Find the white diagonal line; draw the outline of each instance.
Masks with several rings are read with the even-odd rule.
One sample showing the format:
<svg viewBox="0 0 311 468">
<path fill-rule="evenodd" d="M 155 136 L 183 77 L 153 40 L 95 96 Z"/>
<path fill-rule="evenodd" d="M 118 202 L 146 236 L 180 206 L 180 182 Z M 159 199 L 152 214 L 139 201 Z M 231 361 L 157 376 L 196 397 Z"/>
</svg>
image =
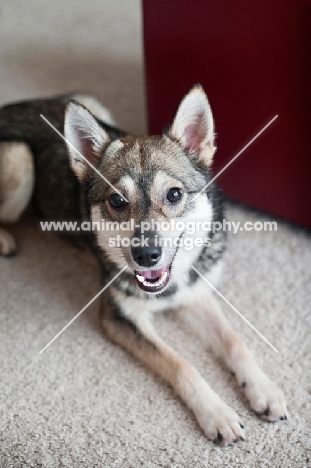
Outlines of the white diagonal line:
<svg viewBox="0 0 311 468">
<path fill-rule="evenodd" d="M 228 304 L 245 322 L 263 339 L 276 353 L 280 353 L 279 352 L 261 333 L 243 316 L 226 298 L 208 281 L 193 265 L 192 268 L 210 287 Z"/>
<path fill-rule="evenodd" d="M 82 158 L 104 181 L 111 187 L 127 202 L 129 202 L 128 201 L 124 195 L 112 184 L 105 177 L 102 173 L 98 171 L 96 167 L 89 162 L 75 147 L 68 139 L 66 139 L 64 135 L 50 122 L 49 121 L 44 115 L 40 114 L 40 116 L 57 134 Z"/>
<path fill-rule="evenodd" d="M 256 134 L 248 143 L 248 144 L 244 146 L 236 156 L 228 163 L 226 165 L 223 169 L 219 171 L 217 175 L 203 187 L 201 191 L 193 197 L 193 201 L 194 200 L 204 191 L 208 188 L 208 186 L 212 184 L 229 166 L 247 149 L 265 130 L 278 118 L 278 115 L 275 115 L 261 130 L 261 131 Z"/>
<path fill-rule="evenodd" d="M 110 281 L 94 296 L 92 300 L 79 311 L 74 318 L 70 320 L 64 328 L 54 336 L 54 338 L 38 353 L 41 354 L 60 336 L 77 318 L 101 295 L 111 284 L 112 284 L 119 275 L 124 272 L 127 267 L 126 265 L 114 278 Z"/>
</svg>

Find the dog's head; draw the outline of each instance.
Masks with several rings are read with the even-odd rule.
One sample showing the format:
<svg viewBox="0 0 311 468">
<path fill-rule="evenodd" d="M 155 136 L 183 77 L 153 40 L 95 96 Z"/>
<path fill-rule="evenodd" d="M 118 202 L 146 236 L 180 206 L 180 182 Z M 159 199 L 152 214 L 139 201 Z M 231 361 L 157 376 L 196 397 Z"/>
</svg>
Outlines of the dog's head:
<svg viewBox="0 0 311 468">
<path fill-rule="evenodd" d="M 122 268 L 127 264 L 133 275 L 133 280 L 139 288 L 150 294 L 160 294 L 171 284 L 186 275 L 203 247 L 203 243 L 194 239 L 206 239 L 206 234 L 200 223 L 212 221 L 212 204 L 204 190 L 197 196 L 210 179 L 210 169 L 214 153 L 214 127 L 212 114 L 208 100 L 201 86 L 195 86 L 183 99 L 178 109 L 174 120 L 168 132 L 162 136 L 140 137 L 126 137 L 112 141 L 100 123 L 85 107 L 73 102 L 68 105 L 65 118 L 65 136 L 72 145 L 68 145 L 71 167 L 82 185 L 86 188 L 92 221 L 96 230 L 97 243 L 112 262 Z"/>
</svg>

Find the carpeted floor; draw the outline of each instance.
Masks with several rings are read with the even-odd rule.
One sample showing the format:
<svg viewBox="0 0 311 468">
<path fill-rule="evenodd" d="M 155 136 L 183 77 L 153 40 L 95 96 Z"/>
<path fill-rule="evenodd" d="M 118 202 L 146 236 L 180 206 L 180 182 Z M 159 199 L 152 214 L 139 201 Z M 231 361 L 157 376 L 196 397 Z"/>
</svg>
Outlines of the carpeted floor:
<svg viewBox="0 0 311 468">
<path fill-rule="evenodd" d="M 0 259 L 0 468 L 39 467 L 78 467 L 248 467 L 301 468 L 311 466 L 310 402 L 311 398 L 310 370 L 311 234 L 279 221 L 277 232 L 240 232 L 231 236 L 224 276 L 219 289 L 279 350 L 278 355 L 263 341 L 224 303 L 223 308 L 230 321 L 244 338 L 261 366 L 283 388 L 288 400 L 290 421 L 273 424 L 264 423 L 253 415 L 233 378 L 179 322 L 176 314 L 157 318 L 156 323 L 161 335 L 179 352 L 196 366 L 217 392 L 241 415 L 246 427 L 247 441 L 222 450 L 206 440 L 190 413 L 168 387 L 123 351 L 105 340 L 98 319 L 98 303 L 94 303 L 40 356 L 39 351 L 100 289 L 98 272 L 90 253 L 76 250 L 55 235 L 40 232 L 35 218 L 30 213 L 13 229 L 21 250 L 16 258 Z M 74 2 L 45 2 L 17 0 L 0 5 L 0 102 L 72 90 L 93 91 L 110 106 L 121 125 L 138 134 L 145 130 L 143 77 L 139 5 L 138 0 Z M 228 216 L 231 220 L 252 221 L 265 219 L 264 215 L 229 203 Z"/>
</svg>

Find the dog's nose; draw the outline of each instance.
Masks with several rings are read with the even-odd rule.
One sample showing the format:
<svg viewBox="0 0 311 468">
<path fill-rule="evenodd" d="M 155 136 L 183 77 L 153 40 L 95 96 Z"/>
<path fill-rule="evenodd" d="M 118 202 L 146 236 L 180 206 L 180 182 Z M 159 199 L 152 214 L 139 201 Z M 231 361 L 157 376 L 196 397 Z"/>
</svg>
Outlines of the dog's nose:
<svg viewBox="0 0 311 468">
<path fill-rule="evenodd" d="M 141 247 L 143 246 L 132 247 L 132 255 L 135 262 L 140 266 L 146 267 L 150 267 L 156 264 L 157 264 L 160 259 L 162 254 L 162 250 L 161 247 L 155 246 Z"/>
</svg>

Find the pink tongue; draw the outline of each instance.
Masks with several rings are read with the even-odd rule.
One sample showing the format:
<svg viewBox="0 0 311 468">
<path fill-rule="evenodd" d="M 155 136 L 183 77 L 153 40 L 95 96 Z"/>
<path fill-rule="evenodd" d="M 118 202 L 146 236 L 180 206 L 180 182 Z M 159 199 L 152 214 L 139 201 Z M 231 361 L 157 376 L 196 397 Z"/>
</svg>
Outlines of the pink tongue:
<svg viewBox="0 0 311 468">
<path fill-rule="evenodd" d="M 147 271 L 137 272 L 140 276 L 142 276 L 147 279 L 155 279 L 161 276 L 168 268 L 169 267 L 166 267 L 161 269 L 155 270 L 151 270 Z"/>
</svg>

